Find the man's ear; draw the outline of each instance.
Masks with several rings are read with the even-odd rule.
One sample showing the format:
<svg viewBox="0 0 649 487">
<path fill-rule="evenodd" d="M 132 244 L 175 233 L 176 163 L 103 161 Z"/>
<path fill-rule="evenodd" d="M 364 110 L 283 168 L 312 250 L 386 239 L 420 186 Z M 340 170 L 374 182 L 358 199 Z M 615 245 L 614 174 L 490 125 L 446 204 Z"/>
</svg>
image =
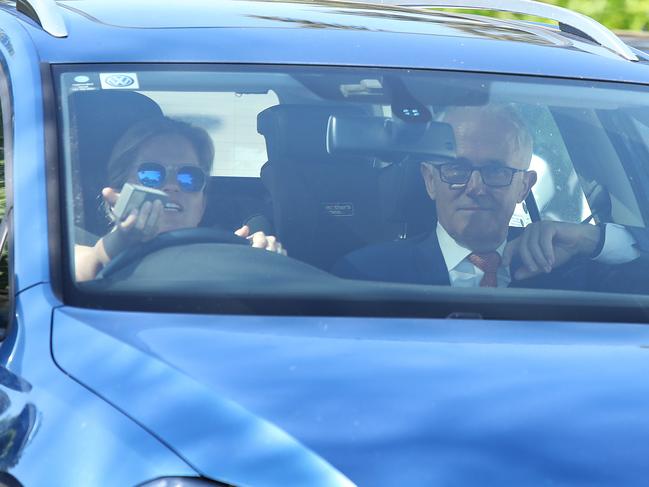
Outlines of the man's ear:
<svg viewBox="0 0 649 487">
<path fill-rule="evenodd" d="M 521 189 L 521 193 L 519 194 L 518 203 L 522 202 L 526 199 L 535 183 L 537 182 L 537 174 L 534 170 L 529 170 L 523 174 L 523 186 Z"/>
<path fill-rule="evenodd" d="M 421 174 L 424 180 L 427 192 L 429 196 L 432 200 L 436 200 L 436 194 L 434 176 L 434 169 L 432 165 L 428 163 L 421 163 L 420 168 Z"/>
</svg>

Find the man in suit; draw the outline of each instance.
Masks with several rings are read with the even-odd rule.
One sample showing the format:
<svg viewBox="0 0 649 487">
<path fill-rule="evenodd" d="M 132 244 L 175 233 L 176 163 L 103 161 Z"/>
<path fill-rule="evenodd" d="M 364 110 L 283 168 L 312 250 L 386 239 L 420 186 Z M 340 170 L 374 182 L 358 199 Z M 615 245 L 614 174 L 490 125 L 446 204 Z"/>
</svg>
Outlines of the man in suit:
<svg viewBox="0 0 649 487">
<path fill-rule="evenodd" d="M 456 141 L 456 159 L 452 161 L 429 161 L 421 164 L 421 173 L 429 195 L 436 203 L 438 220 L 435 232 L 412 239 L 370 246 L 347 255 L 335 266 L 334 273 L 347 278 L 422 284 L 450 285 L 458 287 L 505 287 L 510 286 L 584 289 L 594 289 L 611 268 L 631 263 L 643 253 L 640 247 L 647 240 L 641 231 L 610 224 L 600 226 L 548 221 L 532 223 L 524 229 L 509 229 L 509 223 L 516 205 L 524 200 L 537 180 L 537 174 L 529 168 L 532 156 L 532 138 L 524 124 L 512 109 L 505 106 L 488 105 L 481 107 L 453 108 L 446 113 L 444 121 L 452 126 Z"/>
</svg>

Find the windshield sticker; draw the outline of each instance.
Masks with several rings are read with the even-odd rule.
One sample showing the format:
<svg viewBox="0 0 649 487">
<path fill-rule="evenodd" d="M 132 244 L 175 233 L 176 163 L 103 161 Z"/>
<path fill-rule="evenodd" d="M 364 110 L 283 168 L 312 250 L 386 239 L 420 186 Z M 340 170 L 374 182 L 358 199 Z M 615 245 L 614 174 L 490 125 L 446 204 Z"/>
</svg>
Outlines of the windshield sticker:
<svg viewBox="0 0 649 487">
<path fill-rule="evenodd" d="M 326 214 L 336 217 L 346 217 L 354 215 L 354 207 L 352 203 L 344 202 L 339 203 L 324 203 L 323 208 Z"/>
<path fill-rule="evenodd" d="M 101 89 L 139 89 L 139 83 L 136 73 L 100 73 Z"/>
<path fill-rule="evenodd" d="M 73 78 L 73 81 L 70 86 L 70 91 L 74 92 L 77 91 L 90 91 L 100 89 L 97 85 L 95 80 L 91 79 L 90 75 L 81 74 L 83 75 L 78 75 Z"/>
</svg>

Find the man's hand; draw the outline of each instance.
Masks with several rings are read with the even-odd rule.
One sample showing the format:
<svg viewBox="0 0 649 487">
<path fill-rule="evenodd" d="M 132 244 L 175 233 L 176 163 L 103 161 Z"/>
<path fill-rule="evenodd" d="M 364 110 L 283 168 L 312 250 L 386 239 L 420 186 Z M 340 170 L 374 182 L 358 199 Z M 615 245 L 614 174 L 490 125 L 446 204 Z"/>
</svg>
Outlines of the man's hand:
<svg viewBox="0 0 649 487">
<path fill-rule="evenodd" d="M 514 271 L 513 278 L 517 280 L 525 279 L 544 272 L 548 273 L 564 264 L 577 255 L 592 255 L 596 249 L 600 239 L 600 232 L 604 230 L 599 227 L 586 224 L 544 221 L 533 223 L 526 227 L 522 235 L 506 245 L 503 255 L 503 265 L 509 266 L 514 258 L 519 257 L 523 265 Z"/>
<path fill-rule="evenodd" d="M 252 247 L 259 248 L 284 255 L 288 255 L 285 249 L 283 249 L 282 244 L 273 236 L 268 236 L 260 231 L 250 235 L 250 229 L 246 224 L 234 232 L 237 236 L 251 240 Z"/>
</svg>

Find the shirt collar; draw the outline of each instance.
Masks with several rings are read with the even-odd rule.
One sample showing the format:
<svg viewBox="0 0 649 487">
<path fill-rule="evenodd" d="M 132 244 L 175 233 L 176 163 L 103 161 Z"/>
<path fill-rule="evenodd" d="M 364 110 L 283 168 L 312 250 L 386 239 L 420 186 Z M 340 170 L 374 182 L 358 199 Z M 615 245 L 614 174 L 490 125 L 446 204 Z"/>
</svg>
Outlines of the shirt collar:
<svg viewBox="0 0 649 487">
<path fill-rule="evenodd" d="M 472 253 L 472 251 L 462 246 L 453 239 L 438 221 L 436 229 L 437 238 L 447 267 L 447 271 L 451 271 Z M 503 252 L 507 242 L 505 239 L 496 250 L 502 257 Z"/>
</svg>

